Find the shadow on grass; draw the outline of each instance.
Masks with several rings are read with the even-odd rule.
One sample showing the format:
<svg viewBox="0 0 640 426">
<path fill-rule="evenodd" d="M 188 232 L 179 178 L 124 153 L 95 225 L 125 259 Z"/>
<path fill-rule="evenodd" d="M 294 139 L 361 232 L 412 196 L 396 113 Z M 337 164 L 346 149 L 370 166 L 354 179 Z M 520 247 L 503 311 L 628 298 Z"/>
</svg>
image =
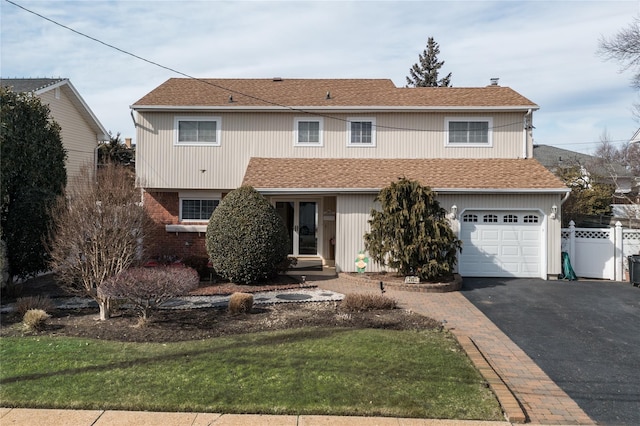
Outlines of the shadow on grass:
<svg viewBox="0 0 640 426">
<path fill-rule="evenodd" d="M 327 338 L 341 333 L 354 331 L 348 328 L 338 329 L 316 328 L 318 329 L 301 329 L 293 331 L 288 330 L 274 335 L 270 334 L 258 337 L 245 342 L 238 341 L 238 342 L 214 348 L 209 347 L 197 350 L 187 351 L 127 361 L 123 361 L 105 364 L 82 367 L 49 372 L 28 374 L 4 378 L 0 380 L 0 385 L 3 385 L 25 381 L 36 380 L 52 377 L 79 374 L 93 372 L 103 372 L 106 370 L 131 368 L 136 366 L 158 362 L 176 360 L 184 357 L 210 354 L 214 352 L 222 352 L 231 349 L 239 349 L 260 346 L 268 346 L 285 343 L 301 342 L 305 340 Z"/>
</svg>

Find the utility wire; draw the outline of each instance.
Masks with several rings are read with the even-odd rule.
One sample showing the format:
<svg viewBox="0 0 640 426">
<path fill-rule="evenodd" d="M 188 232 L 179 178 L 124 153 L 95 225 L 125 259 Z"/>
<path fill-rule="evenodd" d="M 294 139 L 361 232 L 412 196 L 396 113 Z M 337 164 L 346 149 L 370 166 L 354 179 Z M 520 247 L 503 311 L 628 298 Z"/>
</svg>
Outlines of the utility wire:
<svg viewBox="0 0 640 426">
<path fill-rule="evenodd" d="M 148 59 L 103 41 L 99 39 L 79 31 L 25 7 L 11 0 L 4 0 L 7 2 L 25 11 L 64 29 L 126 55 L 176 74 L 208 85 L 228 92 L 247 97 L 254 100 L 293 111 L 349 123 L 351 121 L 342 118 L 324 114 L 312 113 L 306 110 L 285 105 L 222 86 L 205 79 L 199 78 L 170 67 Z M 441 130 L 421 129 L 379 125 L 375 124 L 375 128 L 382 128 L 392 130 L 406 130 L 422 132 L 441 132 Z M 493 126 L 488 129 L 494 129 L 515 126 L 525 126 L 525 121 L 523 120 L 498 126 Z M 581 143 L 568 143 L 564 145 L 595 144 L 600 142 L 585 142 Z M 612 142 L 628 142 L 625 140 L 617 140 Z"/>
</svg>

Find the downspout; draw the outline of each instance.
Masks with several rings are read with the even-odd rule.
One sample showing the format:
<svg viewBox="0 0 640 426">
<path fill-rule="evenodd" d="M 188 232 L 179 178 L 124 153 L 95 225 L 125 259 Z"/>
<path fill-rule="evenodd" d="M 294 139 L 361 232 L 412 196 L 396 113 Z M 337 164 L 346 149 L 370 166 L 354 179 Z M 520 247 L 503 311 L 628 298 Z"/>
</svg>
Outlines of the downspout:
<svg viewBox="0 0 640 426">
<path fill-rule="evenodd" d="M 527 159 L 528 155 L 527 149 L 528 141 L 528 132 L 532 127 L 530 121 L 531 119 L 532 109 L 528 109 L 528 110 L 524 117 L 523 138 L 523 159 Z"/>
</svg>

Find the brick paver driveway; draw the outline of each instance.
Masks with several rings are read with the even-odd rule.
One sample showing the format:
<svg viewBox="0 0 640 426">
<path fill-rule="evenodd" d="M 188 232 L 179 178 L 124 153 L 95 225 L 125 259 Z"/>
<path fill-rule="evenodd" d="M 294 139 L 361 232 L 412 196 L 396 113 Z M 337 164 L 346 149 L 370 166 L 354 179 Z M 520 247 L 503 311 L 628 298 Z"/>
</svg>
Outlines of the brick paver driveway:
<svg viewBox="0 0 640 426">
<path fill-rule="evenodd" d="M 616 425 L 640 425 L 640 289 L 627 284 L 604 281 L 548 281 L 530 279 L 464 278 L 463 295 L 487 316 L 506 334 L 593 419 L 601 424 Z"/>
</svg>

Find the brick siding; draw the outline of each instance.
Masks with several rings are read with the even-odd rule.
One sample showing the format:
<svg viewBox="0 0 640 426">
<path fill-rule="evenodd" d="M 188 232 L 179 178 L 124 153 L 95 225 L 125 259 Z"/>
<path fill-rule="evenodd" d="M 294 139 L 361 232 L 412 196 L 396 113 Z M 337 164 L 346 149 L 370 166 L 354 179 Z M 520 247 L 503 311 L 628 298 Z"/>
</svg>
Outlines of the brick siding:
<svg viewBox="0 0 640 426">
<path fill-rule="evenodd" d="M 152 219 L 153 225 L 146 242 L 146 250 L 148 255 L 153 258 L 170 258 L 174 257 L 182 259 L 191 256 L 207 256 L 205 245 L 205 232 L 200 233 L 188 232 L 167 232 L 164 225 L 179 224 L 179 192 L 158 192 L 150 191 L 144 193 L 144 205 Z M 207 221 L 196 224 L 207 224 Z"/>
</svg>

